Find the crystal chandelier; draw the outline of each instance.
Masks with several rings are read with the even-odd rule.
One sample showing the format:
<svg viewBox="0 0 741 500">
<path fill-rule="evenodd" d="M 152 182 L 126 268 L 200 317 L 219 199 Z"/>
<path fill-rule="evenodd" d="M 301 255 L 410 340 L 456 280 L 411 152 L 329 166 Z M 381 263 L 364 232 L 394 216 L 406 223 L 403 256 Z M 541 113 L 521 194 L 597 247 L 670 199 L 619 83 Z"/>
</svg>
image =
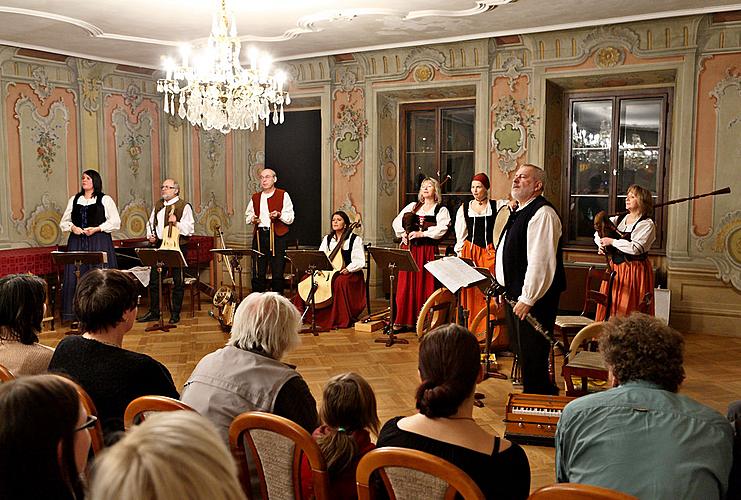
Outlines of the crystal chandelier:
<svg viewBox="0 0 741 500">
<path fill-rule="evenodd" d="M 261 120 L 268 126 L 272 107 L 273 124 L 284 123 L 283 106 L 291 103 L 288 92 L 284 91 L 285 73 L 279 72 L 270 76 L 271 58 L 252 49 L 249 54 L 250 68 L 242 68 L 239 59 L 241 42 L 237 36 L 235 15 L 227 10 L 226 0 L 217 0 L 220 5 L 213 17 L 212 28 L 205 50 L 189 64 L 189 47 L 182 47 L 182 63 L 179 67 L 170 58 L 165 61 L 166 78 L 157 80 L 157 91 L 164 93 L 164 111 L 188 120 L 193 125 L 199 125 L 206 130 L 217 129 L 224 133 L 234 129 L 257 129 Z"/>
</svg>

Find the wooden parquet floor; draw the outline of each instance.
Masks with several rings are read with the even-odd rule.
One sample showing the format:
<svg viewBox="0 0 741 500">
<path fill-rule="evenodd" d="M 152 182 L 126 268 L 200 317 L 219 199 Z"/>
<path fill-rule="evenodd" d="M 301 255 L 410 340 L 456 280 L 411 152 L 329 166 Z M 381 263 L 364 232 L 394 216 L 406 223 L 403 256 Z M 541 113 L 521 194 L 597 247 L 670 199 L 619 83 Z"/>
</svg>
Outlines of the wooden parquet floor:
<svg viewBox="0 0 741 500">
<path fill-rule="evenodd" d="M 352 328 L 323 333 L 315 337 L 309 334 L 302 335 L 302 345 L 286 357 L 285 361 L 295 365 L 307 382 L 316 399 L 320 402 L 322 386 L 329 377 L 347 371 L 355 371 L 367 379 L 376 393 L 381 423 L 396 415 L 408 415 L 414 412 L 414 393 L 418 383 L 417 364 L 418 340 L 412 332 L 399 335 L 410 343 L 387 347 L 382 343 L 373 342 L 381 335 L 355 332 Z M 714 408 L 724 414 L 728 402 L 741 398 L 741 338 L 723 337 L 700 334 L 686 335 L 685 369 L 687 376 L 681 392 Z M 221 332 L 216 321 L 207 315 L 207 306 L 194 318 L 190 318 L 188 303 L 183 306 L 183 319 L 177 328 L 168 332 L 144 332 L 145 324 L 137 324 L 124 340 L 124 348 L 145 353 L 164 363 L 172 373 L 176 386 L 180 389 L 200 359 L 206 354 L 224 345 L 228 336 Z M 474 416 L 479 424 L 501 436 L 504 432 L 503 420 L 507 395 L 514 391 L 509 380 L 490 379 L 483 382 L 477 390 L 485 394 L 485 407 L 474 409 Z M 555 482 L 554 449 L 549 447 L 525 446 L 532 470 L 531 489 Z M 41 342 L 54 347 L 63 336 L 59 327 L 57 332 L 43 332 Z M 509 375 L 512 358 L 499 358 L 501 372 Z M 560 372 L 561 357 L 557 357 L 557 373 Z"/>
</svg>

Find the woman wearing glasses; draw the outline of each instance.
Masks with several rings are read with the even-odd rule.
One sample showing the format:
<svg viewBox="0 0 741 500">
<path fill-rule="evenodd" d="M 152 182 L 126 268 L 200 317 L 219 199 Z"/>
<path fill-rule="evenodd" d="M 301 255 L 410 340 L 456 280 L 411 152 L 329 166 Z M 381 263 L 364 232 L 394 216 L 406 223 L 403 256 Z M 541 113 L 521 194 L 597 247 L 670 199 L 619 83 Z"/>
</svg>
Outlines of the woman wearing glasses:
<svg viewBox="0 0 741 500">
<path fill-rule="evenodd" d="M 37 375 L 23 377 L 0 385 L 0 489 L 0 498 L 7 499 L 33 498 L 63 500 L 82 499 L 84 494 L 81 476 L 85 469 L 91 443 L 88 431 L 95 423 L 95 417 L 87 415 L 72 384 L 60 376 L 52 375 Z"/>
<path fill-rule="evenodd" d="M 110 196 L 104 194 L 102 190 L 102 180 L 100 174 L 94 170 L 87 170 L 82 174 L 80 191 L 69 199 L 67 206 L 60 222 L 61 231 L 70 232 L 67 247 L 67 251 L 104 251 L 107 255 L 107 268 L 117 268 L 117 263 L 111 236 L 112 232 L 120 228 L 121 223 L 116 204 Z M 75 320 L 72 309 L 76 282 L 75 269 L 73 265 L 66 265 L 64 276 L 62 321 Z M 91 265 L 82 265 L 80 271 L 81 276 L 90 269 Z"/>
</svg>

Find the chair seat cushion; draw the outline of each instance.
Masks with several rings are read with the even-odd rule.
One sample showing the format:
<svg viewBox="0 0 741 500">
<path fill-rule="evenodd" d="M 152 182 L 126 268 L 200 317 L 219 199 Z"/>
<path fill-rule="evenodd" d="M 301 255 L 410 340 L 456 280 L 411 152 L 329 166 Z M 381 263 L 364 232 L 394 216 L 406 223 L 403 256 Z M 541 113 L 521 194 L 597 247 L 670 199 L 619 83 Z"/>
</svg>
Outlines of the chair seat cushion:
<svg viewBox="0 0 741 500">
<path fill-rule="evenodd" d="M 574 316 L 560 316 L 560 315 L 556 317 L 555 325 L 561 328 L 578 327 L 582 327 L 590 324 L 594 322 L 594 320 L 583 316 L 578 315 Z"/>
<path fill-rule="evenodd" d="M 607 370 L 603 357 L 600 352 L 578 351 L 568 362 L 568 366 L 571 368 L 582 368 L 602 370 Z"/>
</svg>

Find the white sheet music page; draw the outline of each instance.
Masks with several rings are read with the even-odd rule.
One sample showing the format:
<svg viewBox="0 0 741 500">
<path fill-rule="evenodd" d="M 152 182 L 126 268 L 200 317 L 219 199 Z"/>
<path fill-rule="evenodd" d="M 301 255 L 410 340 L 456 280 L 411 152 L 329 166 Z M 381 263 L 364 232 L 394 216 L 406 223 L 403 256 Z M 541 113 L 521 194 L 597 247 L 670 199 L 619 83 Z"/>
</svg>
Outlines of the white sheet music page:
<svg viewBox="0 0 741 500">
<path fill-rule="evenodd" d="M 444 257 L 444 258 L 428 262 L 424 267 L 450 291 L 453 293 L 457 292 L 460 288 L 472 285 L 486 278 L 480 273 L 459 258 L 454 256 Z"/>
</svg>

